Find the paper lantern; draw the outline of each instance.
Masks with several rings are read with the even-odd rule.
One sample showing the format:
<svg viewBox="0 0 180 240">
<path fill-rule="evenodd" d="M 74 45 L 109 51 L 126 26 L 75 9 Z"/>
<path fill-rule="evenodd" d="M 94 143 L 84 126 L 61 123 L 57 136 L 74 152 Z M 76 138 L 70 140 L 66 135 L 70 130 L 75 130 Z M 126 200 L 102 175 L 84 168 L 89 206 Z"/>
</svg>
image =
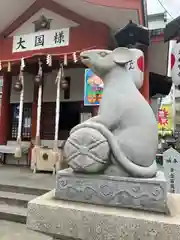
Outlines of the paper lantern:
<svg viewBox="0 0 180 240">
<path fill-rule="evenodd" d="M 132 57 L 132 61 L 130 61 L 127 65 L 127 69 L 131 72 L 132 78 L 137 88 L 140 89 L 142 87 L 144 79 L 144 55 L 142 51 L 138 49 L 128 49 L 131 51 Z"/>
<path fill-rule="evenodd" d="M 171 54 L 170 65 L 171 63 L 171 74 L 173 83 L 177 86 L 180 85 L 180 43 L 176 43 L 172 49 Z"/>
</svg>

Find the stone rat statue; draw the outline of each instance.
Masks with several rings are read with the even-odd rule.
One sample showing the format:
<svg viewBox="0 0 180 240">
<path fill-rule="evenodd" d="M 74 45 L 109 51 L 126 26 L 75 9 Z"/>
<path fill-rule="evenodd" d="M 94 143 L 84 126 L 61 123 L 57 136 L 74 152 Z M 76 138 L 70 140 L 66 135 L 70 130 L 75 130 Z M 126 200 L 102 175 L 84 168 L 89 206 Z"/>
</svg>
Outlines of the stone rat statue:
<svg viewBox="0 0 180 240">
<path fill-rule="evenodd" d="M 102 99 L 100 105 L 98 115 L 85 122 L 80 124 L 73 128 L 65 145 L 64 150 L 69 166 L 73 168 L 75 172 L 94 173 L 104 173 L 113 166 L 116 168 L 121 176 L 140 177 L 150 178 L 156 176 L 157 168 L 155 159 L 158 142 L 157 129 L 157 123 L 155 117 L 151 108 L 137 88 L 126 66 L 128 62 L 132 60 L 131 51 L 127 48 L 118 48 L 113 51 L 105 50 L 93 50 L 82 52 L 80 56 L 83 63 L 90 68 L 98 76 L 104 81 L 104 90 Z"/>
</svg>

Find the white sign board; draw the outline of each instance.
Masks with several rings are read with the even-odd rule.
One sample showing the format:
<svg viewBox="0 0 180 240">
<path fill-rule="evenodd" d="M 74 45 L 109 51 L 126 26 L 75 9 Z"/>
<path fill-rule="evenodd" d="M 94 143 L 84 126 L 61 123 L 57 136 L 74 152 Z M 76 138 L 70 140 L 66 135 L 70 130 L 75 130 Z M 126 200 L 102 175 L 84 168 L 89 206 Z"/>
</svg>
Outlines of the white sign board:
<svg viewBox="0 0 180 240">
<path fill-rule="evenodd" d="M 52 30 L 37 32 L 30 34 L 18 36 L 14 36 L 13 39 L 13 53 L 18 52 L 30 51 L 34 50 L 38 50 L 42 49 L 59 47 L 68 46 L 69 44 L 69 28 L 63 28 L 65 29 Z"/>
<path fill-rule="evenodd" d="M 180 158 L 180 153 L 175 150 L 176 149 L 171 148 L 169 149 L 163 153 L 164 167 L 164 173 L 168 183 L 168 191 L 171 192 L 172 192 L 173 187 L 175 192 L 175 193 L 180 194 Z"/>
</svg>

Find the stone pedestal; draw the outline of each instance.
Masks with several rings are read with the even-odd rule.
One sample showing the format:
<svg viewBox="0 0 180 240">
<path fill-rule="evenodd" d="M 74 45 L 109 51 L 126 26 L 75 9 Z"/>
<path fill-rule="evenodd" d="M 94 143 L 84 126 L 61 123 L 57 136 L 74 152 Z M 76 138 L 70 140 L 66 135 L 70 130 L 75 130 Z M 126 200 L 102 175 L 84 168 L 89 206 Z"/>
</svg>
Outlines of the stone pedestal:
<svg viewBox="0 0 180 240">
<path fill-rule="evenodd" d="M 41 232 L 51 236 L 57 239 L 70 240 L 146 240 L 180 240 L 180 195 L 169 195 L 168 199 L 171 215 L 165 215 L 157 213 L 152 213 L 145 211 L 134 210 L 96 205 L 74 202 L 59 200 L 54 199 L 55 192 L 53 191 L 31 201 L 28 206 L 27 227 L 33 230 Z"/>
<path fill-rule="evenodd" d="M 163 172 L 158 172 L 156 178 L 149 179 L 124 177 L 103 175 L 85 174 L 77 174 L 73 173 L 71 169 L 67 169 L 58 172 L 57 176 L 56 185 L 55 198 L 57 199 L 73 201 L 94 204 L 99 205 L 121 207 L 138 209 L 159 212 L 168 213 L 167 200 L 167 184 Z"/>
</svg>

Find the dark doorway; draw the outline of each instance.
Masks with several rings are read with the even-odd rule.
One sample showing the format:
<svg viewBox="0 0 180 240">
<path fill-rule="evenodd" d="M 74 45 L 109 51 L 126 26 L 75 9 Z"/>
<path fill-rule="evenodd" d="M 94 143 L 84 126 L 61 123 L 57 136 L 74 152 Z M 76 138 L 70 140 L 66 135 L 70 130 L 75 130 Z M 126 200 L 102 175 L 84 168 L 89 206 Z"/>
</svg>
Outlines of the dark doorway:
<svg viewBox="0 0 180 240">
<path fill-rule="evenodd" d="M 61 140 L 65 140 L 68 138 L 70 130 L 76 125 L 80 122 L 80 118 L 81 106 L 80 102 L 62 102 L 60 107 L 60 111 L 59 132 L 59 139 Z M 55 112 L 56 104 L 54 103 L 43 103 L 42 110 L 41 131 L 41 139 L 48 140 L 52 140 L 54 139 L 55 127 Z"/>
</svg>

